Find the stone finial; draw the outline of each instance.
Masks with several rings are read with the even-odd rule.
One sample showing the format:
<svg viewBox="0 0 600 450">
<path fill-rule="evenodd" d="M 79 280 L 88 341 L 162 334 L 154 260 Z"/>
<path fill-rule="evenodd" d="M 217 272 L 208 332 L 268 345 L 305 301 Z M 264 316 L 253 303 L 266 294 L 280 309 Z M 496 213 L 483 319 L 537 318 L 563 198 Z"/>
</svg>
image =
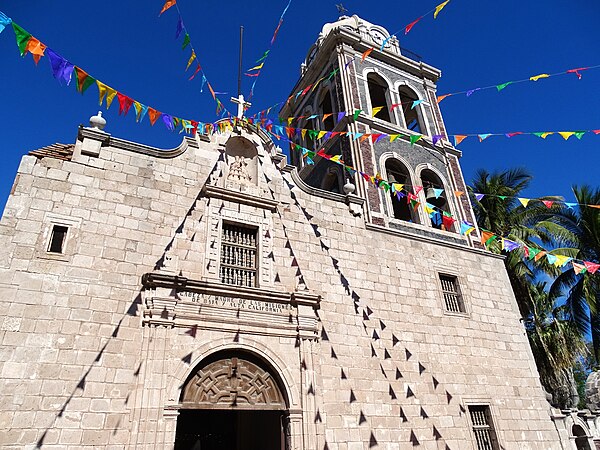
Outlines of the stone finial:
<svg viewBox="0 0 600 450">
<path fill-rule="evenodd" d="M 356 189 L 355 185 L 354 185 L 349 179 L 343 187 L 343 190 L 346 195 L 350 195 L 354 193 Z"/>
<path fill-rule="evenodd" d="M 105 119 L 102 117 L 102 113 L 100 110 L 97 115 L 91 117 L 89 121 L 91 129 L 92 128 L 94 128 L 103 131 L 107 123 Z"/>
</svg>

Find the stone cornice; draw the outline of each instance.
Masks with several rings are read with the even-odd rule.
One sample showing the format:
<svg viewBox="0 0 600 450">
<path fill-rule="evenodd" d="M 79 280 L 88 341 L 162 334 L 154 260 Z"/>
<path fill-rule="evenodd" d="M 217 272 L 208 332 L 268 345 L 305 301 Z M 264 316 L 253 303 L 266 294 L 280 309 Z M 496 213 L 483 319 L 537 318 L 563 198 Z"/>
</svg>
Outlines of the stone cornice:
<svg viewBox="0 0 600 450">
<path fill-rule="evenodd" d="M 201 192 L 208 197 L 216 198 L 233 202 L 240 203 L 259 208 L 266 209 L 273 212 L 276 211 L 279 202 L 275 200 L 256 196 L 246 193 L 238 191 L 234 191 L 224 188 L 210 185 L 206 185 Z"/>
</svg>

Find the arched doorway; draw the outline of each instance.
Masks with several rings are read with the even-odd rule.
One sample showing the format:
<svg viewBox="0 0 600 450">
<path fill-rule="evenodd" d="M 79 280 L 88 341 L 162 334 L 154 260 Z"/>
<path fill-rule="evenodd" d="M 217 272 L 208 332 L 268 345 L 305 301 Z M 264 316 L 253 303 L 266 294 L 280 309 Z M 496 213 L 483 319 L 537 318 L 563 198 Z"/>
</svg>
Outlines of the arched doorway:
<svg viewBox="0 0 600 450">
<path fill-rule="evenodd" d="M 186 381 L 182 390 L 175 442 L 175 450 L 287 450 L 288 422 L 288 402 L 279 377 L 269 365 L 256 355 L 246 352 L 230 350 L 216 353 L 203 361 Z"/>
<path fill-rule="evenodd" d="M 575 442 L 577 450 L 591 450 L 589 443 L 589 439 L 584 429 L 579 425 L 575 424 L 572 428 L 572 434 L 575 438 Z"/>
</svg>

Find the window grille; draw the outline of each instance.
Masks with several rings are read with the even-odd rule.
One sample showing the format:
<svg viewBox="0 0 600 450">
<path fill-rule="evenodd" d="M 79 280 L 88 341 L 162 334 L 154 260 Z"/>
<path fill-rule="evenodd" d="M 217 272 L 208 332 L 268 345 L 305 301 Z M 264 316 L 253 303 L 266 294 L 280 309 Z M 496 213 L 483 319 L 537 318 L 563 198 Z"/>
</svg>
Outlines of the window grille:
<svg viewBox="0 0 600 450">
<path fill-rule="evenodd" d="M 59 225 L 54 225 L 52 229 L 51 235 L 47 251 L 50 253 L 56 253 L 60 254 L 64 253 L 64 245 L 66 236 L 68 231 L 68 227 Z"/>
<path fill-rule="evenodd" d="M 439 274 L 446 310 L 450 312 L 461 313 L 466 313 L 464 302 L 459 288 L 457 276 L 444 275 Z"/>
<path fill-rule="evenodd" d="M 222 283 L 226 284 L 249 287 L 256 287 L 257 271 L 257 229 L 248 228 L 226 223 L 223 223 L 222 229 L 220 267 L 220 278 Z"/>
<path fill-rule="evenodd" d="M 498 448 L 495 432 L 492 423 L 489 406 L 482 405 L 480 406 L 469 406 L 469 411 L 474 434 L 478 450 L 497 450 Z"/>
</svg>

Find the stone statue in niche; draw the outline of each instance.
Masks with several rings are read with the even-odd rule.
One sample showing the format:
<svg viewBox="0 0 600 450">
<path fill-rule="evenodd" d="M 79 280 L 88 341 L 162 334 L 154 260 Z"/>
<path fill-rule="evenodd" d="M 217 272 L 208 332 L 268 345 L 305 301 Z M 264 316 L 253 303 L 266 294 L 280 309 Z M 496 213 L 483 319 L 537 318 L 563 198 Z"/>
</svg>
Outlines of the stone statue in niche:
<svg viewBox="0 0 600 450">
<path fill-rule="evenodd" d="M 229 170 L 228 181 L 235 181 L 244 184 L 252 182 L 252 178 L 248 171 L 248 164 L 243 156 L 237 155 L 232 157 L 231 156 L 232 160 L 229 166 Z"/>
</svg>

